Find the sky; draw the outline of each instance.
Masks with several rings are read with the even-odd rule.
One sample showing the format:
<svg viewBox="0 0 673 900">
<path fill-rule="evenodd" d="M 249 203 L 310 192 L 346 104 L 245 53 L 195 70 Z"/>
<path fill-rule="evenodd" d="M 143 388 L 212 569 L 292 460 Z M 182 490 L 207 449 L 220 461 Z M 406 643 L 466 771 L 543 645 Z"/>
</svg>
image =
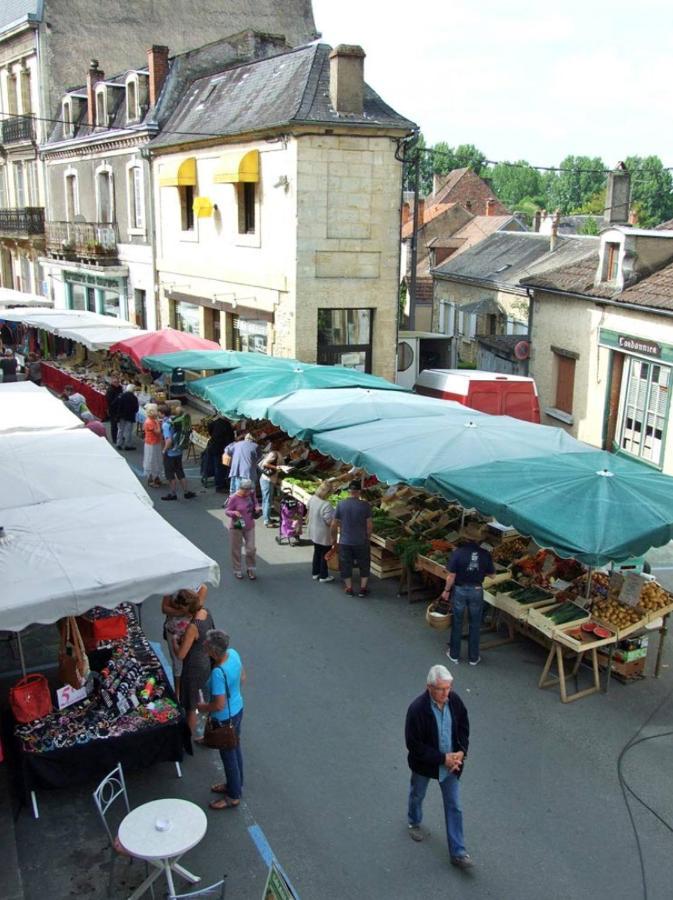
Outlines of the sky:
<svg viewBox="0 0 673 900">
<path fill-rule="evenodd" d="M 557 165 L 567 154 L 600 156 L 609 168 L 629 155 L 658 155 L 666 166 L 673 166 L 673 1 L 662 0 L 566 0 L 562 3 L 544 3 L 539 0 L 414 0 L 410 2 L 366 0 L 312 0 L 316 26 L 326 43 L 360 44 L 366 52 L 365 79 L 389 105 L 418 124 L 430 145 L 443 139 L 451 146 L 472 142 L 492 161 L 525 159 L 533 165 Z"/>
</svg>

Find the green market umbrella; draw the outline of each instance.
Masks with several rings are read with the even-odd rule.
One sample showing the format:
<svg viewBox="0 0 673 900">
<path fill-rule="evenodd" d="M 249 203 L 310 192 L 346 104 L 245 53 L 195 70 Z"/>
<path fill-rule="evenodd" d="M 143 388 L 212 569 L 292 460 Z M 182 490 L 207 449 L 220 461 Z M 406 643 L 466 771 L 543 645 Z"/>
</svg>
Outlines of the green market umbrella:
<svg viewBox="0 0 673 900">
<path fill-rule="evenodd" d="M 267 419 L 290 435 L 308 442 L 314 434 L 385 419 L 437 416 L 465 415 L 465 407 L 456 403 L 404 392 L 355 387 L 337 390 L 329 389 L 301 390 L 278 397 L 270 397 L 243 402 L 239 406 L 239 413 L 253 419 Z"/>
<path fill-rule="evenodd" d="M 458 471 L 447 470 L 435 472 L 427 483 L 427 488 L 469 507 L 474 507 L 527 535 L 531 535 L 540 545 L 552 548 L 562 555 L 574 557 L 592 567 L 641 555 L 651 548 L 664 545 L 673 538 L 673 479 L 630 459 L 598 450 L 584 452 L 518 460 L 507 459 Z"/>
<path fill-rule="evenodd" d="M 217 371 L 257 366 L 287 368 L 298 364 L 296 360 L 270 357 L 265 354 L 239 351 L 217 350 L 185 350 L 147 356 L 142 358 L 142 363 L 144 368 L 162 372 L 171 372 L 177 368 L 189 371 Z"/>
<path fill-rule="evenodd" d="M 222 414 L 230 416 L 240 416 L 242 405 L 249 400 L 284 395 L 303 389 L 326 388 L 333 389 L 360 386 L 383 390 L 404 391 L 401 387 L 378 377 L 343 367 L 305 364 L 300 363 L 288 368 L 257 367 L 253 370 L 238 369 L 219 375 L 193 381 L 186 386 L 190 392 L 208 401 Z"/>
<path fill-rule="evenodd" d="M 506 459 L 522 460 L 528 457 L 581 452 L 588 447 L 567 435 L 562 429 L 539 425 L 504 416 L 492 416 L 461 406 L 444 417 L 428 416 L 377 421 L 314 435 L 311 443 L 321 452 L 363 468 L 387 483 L 405 482 L 417 486 L 424 486 L 427 478 L 433 473 L 467 468 Z"/>
</svg>

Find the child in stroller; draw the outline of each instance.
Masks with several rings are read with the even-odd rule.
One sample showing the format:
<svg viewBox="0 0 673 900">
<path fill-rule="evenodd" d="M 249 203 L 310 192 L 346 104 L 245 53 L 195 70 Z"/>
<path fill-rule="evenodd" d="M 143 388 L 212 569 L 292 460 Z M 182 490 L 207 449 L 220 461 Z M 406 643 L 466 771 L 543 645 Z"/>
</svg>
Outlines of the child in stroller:
<svg viewBox="0 0 673 900">
<path fill-rule="evenodd" d="M 275 537 L 278 544 L 288 544 L 295 547 L 299 542 L 301 536 L 306 508 L 304 504 L 292 497 L 288 496 L 284 496 L 280 502 L 280 520 L 279 535 Z"/>
</svg>

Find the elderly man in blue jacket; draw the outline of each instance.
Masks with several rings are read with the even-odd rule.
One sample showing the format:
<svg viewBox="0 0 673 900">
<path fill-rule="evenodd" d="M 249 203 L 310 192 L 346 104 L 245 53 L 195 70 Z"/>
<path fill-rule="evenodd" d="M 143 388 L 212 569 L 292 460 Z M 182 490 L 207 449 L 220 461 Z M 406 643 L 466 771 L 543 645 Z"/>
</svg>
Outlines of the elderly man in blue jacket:
<svg viewBox="0 0 673 900">
<path fill-rule="evenodd" d="M 423 802 L 430 779 L 438 780 L 442 795 L 451 864 L 464 869 L 472 867 L 473 862 L 464 845 L 462 812 L 459 795 L 459 782 L 469 745 L 469 721 L 467 711 L 459 696 L 452 691 L 453 677 L 445 666 L 435 664 L 427 675 L 427 690 L 413 701 L 406 712 L 405 739 L 411 776 L 408 806 L 408 823 L 410 836 L 416 841 L 422 841 L 425 835 L 421 827 Z"/>
</svg>

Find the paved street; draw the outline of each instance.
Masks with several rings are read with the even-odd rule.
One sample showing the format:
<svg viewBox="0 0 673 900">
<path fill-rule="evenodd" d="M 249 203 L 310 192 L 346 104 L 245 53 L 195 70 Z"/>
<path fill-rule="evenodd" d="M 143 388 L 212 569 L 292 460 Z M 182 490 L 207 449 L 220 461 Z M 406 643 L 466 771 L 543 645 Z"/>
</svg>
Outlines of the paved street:
<svg viewBox="0 0 673 900">
<path fill-rule="evenodd" d="M 222 582 L 207 601 L 217 625 L 228 630 L 248 672 L 243 739 L 246 774 L 244 803 L 238 811 L 210 812 L 205 840 L 185 857 L 186 865 L 209 881 L 229 872 L 228 897 L 260 899 L 267 869 L 260 852 L 267 842 L 302 898 L 410 898 L 451 896 L 529 900 L 541 897 L 641 897 L 642 892 L 637 850 L 617 779 L 618 752 L 673 686 L 670 667 L 659 681 L 649 680 L 625 687 L 613 680 L 609 692 L 563 707 L 555 693 L 536 689 L 544 651 L 527 641 L 489 651 L 479 668 L 455 667 L 455 688 L 469 707 L 473 740 L 462 784 L 467 843 L 478 867 L 464 874 L 449 866 L 438 788 L 431 784 L 426 802 L 427 841 L 415 845 L 406 834 L 405 807 L 408 773 L 402 736 L 406 705 L 422 689 L 429 666 L 444 659 L 445 633 L 427 628 L 422 604 L 410 606 L 396 595 L 396 583 L 375 581 L 371 599 L 345 598 L 337 583 L 319 586 L 310 579 L 310 548 L 277 547 L 273 532 L 259 527 L 259 581 L 237 583 L 230 572 L 220 497 L 209 490 L 190 503 L 156 503 L 162 515 L 222 564 Z M 126 896 L 144 875 L 142 865 L 116 861 L 114 892 L 107 893 L 103 832 L 95 819 L 89 783 L 79 791 L 41 794 L 41 819 L 35 823 L 24 808 L 15 828 L 25 898 L 43 898 Z M 163 764 L 127 778 L 132 805 L 163 796 L 180 796 L 205 805 L 218 770 L 217 753 L 198 748 L 184 763 L 184 779 L 177 780 L 171 765 Z M 673 775 L 670 737 L 641 744 L 627 758 L 624 770 L 633 787 L 669 822 L 673 820 Z M 645 858 L 650 900 L 669 897 L 673 866 L 669 832 L 641 807 L 634 811 Z M 145 604 L 142 620 L 151 640 L 161 639 L 161 614 L 155 601 Z M 673 702 L 668 699 L 644 734 L 669 729 Z"/>
</svg>

